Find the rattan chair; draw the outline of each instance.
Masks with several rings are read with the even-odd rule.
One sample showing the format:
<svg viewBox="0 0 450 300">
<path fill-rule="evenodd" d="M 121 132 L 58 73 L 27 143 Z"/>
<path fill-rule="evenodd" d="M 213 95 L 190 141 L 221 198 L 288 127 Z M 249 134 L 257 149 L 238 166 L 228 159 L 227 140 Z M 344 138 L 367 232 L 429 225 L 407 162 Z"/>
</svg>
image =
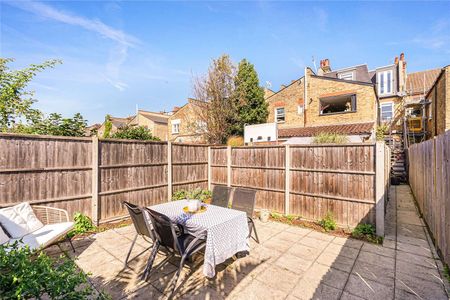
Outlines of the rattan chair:
<svg viewBox="0 0 450 300">
<path fill-rule="evenodd" d="M 149 214 L 153 226 L 155 237 L 156 239 L 146 268 L 142 277 L 146 280 L 150 274 L 153 263 L 160 246 L 165 247 L 171 251 L 173 255 L 178 255 L 182 257 L 177 271 L 172 282 L 171 290 L 168 298 L 170 299 L 176 288 L 177 282 L 182 269 L 187 259 L 202 249 L 206 246 L 206 231 L 196 236 L 184 233 L 182 227 L 174 223 L 166 216 L 148 208 L 144 208 Z"/>
<path fill-rule="evenodd" d="M 32 208 L 34 213 L 39 220 L 45 225 L 56 224 L 66 222 L 71 222 L 67 211 L 63 209 L 45 206 L 34 205 Z M 76 252 L 71 239 L 65 232 L 60 238 L 55 241 L 50 243 L 42 248 L 46 248 L 52 245 L 57 244 L 62 240 L 64 241 L 68 241 L 71 247 L 73 252 Z"/>
<path fill-rule="evenodd" d="M 150 225 L 149 222 L 146 222 L 144 212 L 141 207 L 131 203 L 124 201 L 123 203 L 126 207 L 128 211 L 134 226 L 136 233 L 130 248 L 128 252 L 124 263 L 124 267 L 127 267 L 128 260 L 138 237 L 139 236 L 143 237 L 144 240 L 150 239 L 149 243 L 154 244 L 155 238 Z"/>
<path fill-rule="evenodd" d="M 229 207 L 230 200 L 231 196 L 232 188 L 224 186 L 217 185 L 213 188 L 211 204 L 227 208 Z"/>
<path fill-rule="evenodd" d="M 249 237 L 252 237 L 252 231 L 256 232 L 254 240 L 259 244 L 259 239 L 253 219 L 255 203 L 256 199 L 256 192 L 255 190 L 240 188 L 236 188 L 233 194 L 233 199 L 232 203 L 231 208 L 245 212 L 247 214 L 249 227 Z"/>
</svg>

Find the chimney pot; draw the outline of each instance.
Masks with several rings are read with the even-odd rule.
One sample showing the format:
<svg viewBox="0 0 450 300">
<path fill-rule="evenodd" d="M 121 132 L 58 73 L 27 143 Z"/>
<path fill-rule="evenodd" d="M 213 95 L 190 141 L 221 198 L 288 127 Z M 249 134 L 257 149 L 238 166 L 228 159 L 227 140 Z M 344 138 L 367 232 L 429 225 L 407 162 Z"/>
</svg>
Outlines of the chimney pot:
<svg viewBox="0 0 450 300">
<path fill-rule="evenodd" d="M 404 53 L 401 53 L 400 56 L 400 60 L 403 61 L 404 61 Z"/>
<path fill-rule="evenodd" d="M 399 58 L 397 57 L 395 57 L 395 65 L 398 65 L 399 61 Z"/>
<path fill-rule="evenodd" d="M 321 72 L 318 73 L 324 73 L 318 75 L 322 75 L 329 72 L 331 72 L 331 69 L 329 59 L 324 59 L 320 61 L 320 66 Z"/>
</svg>

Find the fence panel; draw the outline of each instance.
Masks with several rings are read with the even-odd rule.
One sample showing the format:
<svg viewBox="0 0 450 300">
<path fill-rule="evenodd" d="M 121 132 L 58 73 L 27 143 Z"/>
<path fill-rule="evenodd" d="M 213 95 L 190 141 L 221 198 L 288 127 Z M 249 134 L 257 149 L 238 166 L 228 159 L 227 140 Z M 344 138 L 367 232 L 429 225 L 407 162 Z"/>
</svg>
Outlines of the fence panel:
<svg viewBox="0 0 450 300">
<path fill-rule="evenodd" d="M 371 144 L 365 145 L 355 145 L 351 145 L 290 146 L 291 158 L 290 174 L 291 181 L 290 212 L 301 216 L 307 219 L 316 220 L 323 218 L 329 212 L 333 213 L 339 225 L 354 227 L 360 222 L 375 223 L 375 145 Z"/>
<path fill-rule="evenodd" d="M 231 186 L 236 187 L 245 187 L 257 190 L 256 201 L 256 208 L 263 208 L 282 213 L 285 211 L 285 147 L 283 146 L 258 146 L 256 147 L 240 147 L 232 148 L 231 153 Z"/>
<path fill-rule="evenodd" d="M 27 201 L 33 204 L 51 206 L 68 210 L 71 217 L 77 211 L 91 215 L 91 176 L 92 172 L 91 139 L 87 138 L 73 138 L 45 136 L 0 134 L 0 206 L 8 206 Z"/>
<path fill-rule="evenodd" d="M 126 216 L 127 212 L 123 206 L 122 201 L 126 201 L 137 204 L 141 206 L 149 206 L 167 201 L 167 144 L 158 142 L 131 141 L 125 140 L 100 140 L 99 145 L 99 217 L 102 223 Z"/>
<path fill-rule="evenodd" d="M 172 144 L 172 183 L 174 192 L 181 189 L 190 190 L 197 188 L 207 189 L 208 185 L 208 146 L 204 145 L 176 144 Z"/>
<path fill-rule="evenodd" d="M 212 184 L 215 185 L 219 184 L 222 185 L 227 185 L 227 149 L 226 145 L 221 147 L 211 147 L 211 176 Z"/>
<path fill-rule="evenodd" d="M 421 143 L 412 145 L 409 149 L 409 175 L 410 185 L 421 212 L 433 236 L 436 245 L 442 254 L 447 264 L 450 264 L 450 201 L 449 197 L 450 193 L 450 131 L 433 139 Z"/>
</svg>

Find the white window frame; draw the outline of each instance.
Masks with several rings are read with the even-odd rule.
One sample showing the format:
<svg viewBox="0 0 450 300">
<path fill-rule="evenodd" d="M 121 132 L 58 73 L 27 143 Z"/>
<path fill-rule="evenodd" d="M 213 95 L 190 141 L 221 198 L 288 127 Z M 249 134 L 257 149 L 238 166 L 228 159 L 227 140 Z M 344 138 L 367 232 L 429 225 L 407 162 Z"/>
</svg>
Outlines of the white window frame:
<svg viewBox="0 0 450 300">
<path fill-rule="evenodd" d="M 276 107 L 274 111 L 275 118 L 275 122 L 278 123 L 284 123 L 286 121 L 285 108 L 286 107 Z M 281 114 L 278 113 L 279 108 L 280 109 L 283 109 L 283 113 Z M 283 120 L 278 120 L 279 117 L 283 117 Z"/>
<path fill-rule="evenodd" d="M 175 119 L 177 120 L 173 120 L 171 121 L 172 129 L 172 134 L 179 134 L 180 132 L 180 128 L 181 120 L 179 119 Z"/>
<path fill-rule="evenodd" d="M 304 110 L 304 109 L 303 105 L 298 105 L 298 114 L 301 115 L 303 114 Z"/>
<path fill-rule="evenodd" d="M 354 72 L 342 72 L 344 73 L 339 73 L 338 75 L 339 79 L 348 80 L 354 80 Z"/>
<path fill-rule="evenodd" d="M 394 117 L 394 103 L 392 102 L 385 102 L 380 104 L 380 117 L 381 121 L 391 121 Z M 390 106 L 391 108 L 391 117 L 387 119 L 388 118 L 383 118 L 383 107 L 388 107 Z"/>
<path fill-rule="evenodd" d="M 393 84 L 394 80 L 393 75 L 393 71 L 391 70 L 387 70 L 383 71 L 377 72 L 377 78 L 378 94 L 382 96 L 383 95 L 392 95 L 393 93 Z M 388 73 L 390 76 L 390 80 L 388 80 Z M 383 80 L 381 80 L 382 74 L 383 76 Z M 388 90 L 388 86 L 390 90 L 389 92 Z"/>
</svg>

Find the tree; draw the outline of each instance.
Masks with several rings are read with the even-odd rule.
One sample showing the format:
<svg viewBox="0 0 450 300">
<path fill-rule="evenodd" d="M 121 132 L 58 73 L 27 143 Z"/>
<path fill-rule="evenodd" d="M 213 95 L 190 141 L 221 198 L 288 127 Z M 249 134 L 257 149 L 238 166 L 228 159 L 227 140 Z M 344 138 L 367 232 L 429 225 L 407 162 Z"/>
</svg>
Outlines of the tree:
<svg viewBox="0 0 450 300">
<path fill-rule="evenodd" d="M 143 126 L 125 126 L 123 127 L 118 129 L 118 131 L 114 133 L 111 137 L 112 138 L 122 139 L 141 140 L 148 140 L 159 141 L 161 140 L 157 137 L 153 136 L 150 130 Z"/>
<path fill-rule="evenodd" d="M 231 126 L 230 122 L 234 113 L 232 99 L 234 88 L 235 67 L 231 61 L 229 55 L 223 55 L 217 59 L 214 59 L 211 64 L 206 75 L 195 79 L 194 86 L 194 95 L 198 101 L 195 102 L 197 113 L 201 126 L 207 127 L 204 133 L 206 138 L 209 143 L 221 144 L 225 143 L 230 133 Z"/>
<path fill-rule="evenodd" d="M 103 133 L 103 138 L 108 138 L 110 135 L 112 128 L 111 116 L 108 113 L 105 117 L 105 129 Z"/>
<path fill-rule="evenodd" d="M 234 107 L 234 111 L 236 112 L 232 121 L 231 134 L 236 135 L 243 135 L 245 124 L 258 124 L 266 122 L 268 114 L 267 104 L 264 98 L 264 91 L 262 87 L 260 87 L 259 82 L 258 75 L 253 65 L 245 59 L 242 59 L 238 66 L 238 71 L 234 81 L 235 88 L 233 97 Z"/>
<path fill-rule="evenodd" d="M 28 67 L 21 70 L 11 70 L 7 65 L 15 60 L 11 59 L 0 58 L 0 131 L 5 132 L 9 131 L 19 123 L 23 121 L 28 122 L 38 119 L 41 114 L 39 110 L 33 108 L 32 105 L 37 101 L 33 97 L 35 92 L 27 90 L 27 86 L 37 73 L 49 68 L 53 68 L 57 64 L 62 62 L 59 60 L 50 60 L 40 64 L 32 64 Z"/>
<path fill-rule="evenodd" d="M 87 122 L 80 113 L 76 113 L 72 118 L 64 118 L 59 114 L 53 113 L 46 117 L 42 115 L 33 119 L 30 124 L 19 124 L 10 130 L 17 133 L 36 134 L 45 135 L 68 136 L 84 136 L 86 128 Z"/>
</svg>

